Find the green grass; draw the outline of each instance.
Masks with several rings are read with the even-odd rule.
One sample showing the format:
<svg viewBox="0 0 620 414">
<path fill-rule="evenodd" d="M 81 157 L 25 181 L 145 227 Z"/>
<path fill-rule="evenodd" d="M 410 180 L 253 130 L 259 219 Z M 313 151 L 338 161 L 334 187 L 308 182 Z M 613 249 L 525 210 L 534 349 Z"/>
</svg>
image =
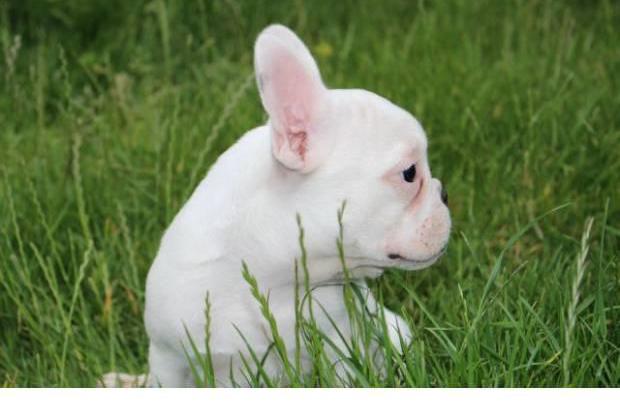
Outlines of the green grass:
<svg viewBox="0 0 620 414">
<path fill-rule="evenodd" d="M 7 386 L 92 386 L 99 375 L 110 370 L 144 372 L 148 344 L 142 321 L 145 277 L 162 233 L 216 157 L 245 131 L 265 121 L 252 77 L 252 45 L 258 31 L 273 21 L 292 26 L 314 51 L 328 86 L 360 87 L 377 92 L 411 111 L 428 130 L 430 164 L 449 190 L 454 229 L 448 252 L 438 265 L 417 273 L 389 270 L 373 287 L 388 305 L 410 319 L 416 339 L 402 356 L 389 352 L 388 376 L 378 371 L 358 351 L 350 363 L 357 368 L 347 383 L 360 386 L 620 386 L 620 21 L 620 7 L 616 1 L 300 1 L 98 1 L 0 0 L 0 384 Z M 316 360 L 312 377 L 292 376 L 296 385 L 327 386 L 339 383 L 320 353 L 326 345 L 308 325 Z"/>
</svg>

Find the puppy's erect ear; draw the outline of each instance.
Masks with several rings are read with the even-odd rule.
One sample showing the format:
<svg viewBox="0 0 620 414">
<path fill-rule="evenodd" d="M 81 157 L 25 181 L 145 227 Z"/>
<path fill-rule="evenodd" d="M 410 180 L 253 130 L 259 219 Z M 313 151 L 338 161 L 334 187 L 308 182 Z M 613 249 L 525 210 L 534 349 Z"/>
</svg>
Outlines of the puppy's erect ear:
<svg viewBox="0 0 620 414">
<path fill-rule="evenodd" d="M 319 113 L 327 91 L 323 83 L 317 66 L 309 51 L 299 38 L 289 29 L 280 25 L 271 25 L 261 32 L 255 44 L 254 65 L 262 103 L 270 118 L 273 155 L 287 168 L 307 172 L 317 167 L 323 152 L 317 138 L 317 132 Z"/>
</svg>

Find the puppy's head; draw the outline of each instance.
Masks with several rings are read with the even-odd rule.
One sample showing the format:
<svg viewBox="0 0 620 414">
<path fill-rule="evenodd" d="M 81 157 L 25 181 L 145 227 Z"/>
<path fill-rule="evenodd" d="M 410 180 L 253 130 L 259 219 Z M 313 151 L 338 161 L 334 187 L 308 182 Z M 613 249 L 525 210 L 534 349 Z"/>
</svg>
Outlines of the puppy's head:
<svg viewBox="0 0 620 414">
<path fill-rule="evenodd" d="M 393 266 L 416 269 L 430 265 L 441 255 L 447 243 L 451 225 L 446 195 L 440 182 L 432 177 L 427 158 L 427 140 L 423 128 L 411 114 L 380 96 L 364 90 L 347 90 L 327 89 L 323 82 L 316 63 L 306 47 L 296 35 L 284 26 L 275 25 L 267 28 L 259 35 L 255 47 L 255 69 L 262 102 L 268 114 L 274 161 L 280 164 L 295 184 L 291 190 L 302 204 L 309 205 L 304 214 L 312 214 L 311 221 L 334 220 L 334 210 L 325 208 L 346 199 L 347 204 L 344 222 L 348 242 L 346 254 L 360 265 L 384 267 Z"/>
</svg>

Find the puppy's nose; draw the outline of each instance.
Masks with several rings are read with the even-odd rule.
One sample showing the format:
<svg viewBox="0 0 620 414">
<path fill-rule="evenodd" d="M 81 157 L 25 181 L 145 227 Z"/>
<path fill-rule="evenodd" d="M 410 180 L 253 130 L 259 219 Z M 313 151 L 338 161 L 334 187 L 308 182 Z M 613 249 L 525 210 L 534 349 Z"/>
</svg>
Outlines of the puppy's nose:
<svg viewBox="0 0 620 414">
<path fill-rule="evenodd" d="M 447 206 L 448 206 L 448 194 L 444 186 L 442 186 L 441 193 L 441 199 L 443 203 Z"/>
</svg>

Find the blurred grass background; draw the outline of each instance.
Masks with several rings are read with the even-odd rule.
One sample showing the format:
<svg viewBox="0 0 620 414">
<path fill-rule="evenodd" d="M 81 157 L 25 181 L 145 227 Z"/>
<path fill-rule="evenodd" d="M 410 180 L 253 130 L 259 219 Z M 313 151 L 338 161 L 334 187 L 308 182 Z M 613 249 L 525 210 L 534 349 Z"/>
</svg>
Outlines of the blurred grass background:
<svg viewBox="0 0 620 414">
<path fill-rule="evenodd" d="M 0 0 L 0 233 L 0 383 L 9 386 L 92 386 L 99 374 L 112 370 L 145 371 L 147 342 L 142 320 L 144 279 L 165 228 L 218 155 L 247 130 L 265 121 L 252 76 L 252 44 L 259 30 L 276 21 L 291 26 L 313 50 L 328 86 L 371 89 L 411 111 L 427 129 L 431 167 L 448 187 L 455 229 L 449 250 L 438 266 L 413 274 L 390 270 L 375 286 L 387 303 L 412 319 L 416 336 L 404 374 L 376 386 L 618 386 L 620 382 L 620 213 L 618 184 L 620 180 L 620 4 L 615 1 L 463 1 L 242 1 Z M 586 269 L 576 266 L 587 217 L 594 217 Z M 536 223 L 499 259 L 506 242 L 533 219 L 559 206 L 565 206 Z M 497 278 L 487 285 L 497 263 Z"/>
</svg>

